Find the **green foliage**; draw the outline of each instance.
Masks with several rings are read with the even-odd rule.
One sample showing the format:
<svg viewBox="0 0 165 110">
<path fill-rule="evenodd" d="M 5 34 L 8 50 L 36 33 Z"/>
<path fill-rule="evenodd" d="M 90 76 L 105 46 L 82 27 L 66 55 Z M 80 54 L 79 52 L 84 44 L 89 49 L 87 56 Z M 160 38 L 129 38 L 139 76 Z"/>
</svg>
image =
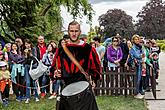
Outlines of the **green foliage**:
<svg viewBox="0 0 165 110">
<path fill-rule="evenodd" d="M 137 16 L 139 19 L 136 25 L 137 27 L 137 31 L 139 34 L 144 36 L 148 38 L 163 39 L 165 35 L 165 24 L 164 26 L 165 22 L 165 2 L 164 2 L 161 0 L 149 0 L 151 1 L 147 3 L 138 14 Z"/>
<path fill-rule="evenodd" d="M 164 43 L 157 43 L 159 47 L 162 47 Z"/>
<path fill-rule="evenodd" d="M 104 30 L 103 30 L 105 34 L 105 35 L 110 37 L 116 35 L 116 34 L 120 34 L 122 36 L 126 36 L 124 37 L 128 36 L 128 37 L 132 36 L 132 35 L 134 32 L 134 28 L 133 21 L 132 17 L 126 14 L 125 11 L 124 11 L 120 9 L 111 9 L 107 11 L 108 12 L 100 16 L 98 20 L 99 20 L 100 27 L 103 26 L 104 28 Z"/>
<path fill-rule="evenodd" d="M 98 35 L 97 34 L 93 28 L 91 26 L 90 33 L 89 31 L 87 36 L 89 37 L 87 37 L 88 43 L 92 42 L 94 37 Z"/>
<path fill-rule="evenodd" d="M 161 47 L 162 50 L 165 50 L 165 45 L 164 43 Z"/>
<path fill-rule="evenodd" d="M 158 40 L 155 42 L 160 43 L 164 43 L 165 45 L 165 40 Z"/>
<path fill-rule="evenodd" d="M 162 50 L 165 50 L 165 40 L 158 40 L 156 41 L 159 47 L 161 47 Z"/>
<path fill-rule="evenodd" d="M 34 41 L 36 40 L 36 36 L 40 35 L 44 35 L 48 39 L 53 39 L 58 40 L 62 34 L 64 32 L 61 32 L 62 26 L 62 22 L 61 11 L 60 6 L 62 5 L 67 8 L 69 13 L 74 16 L 74 19 L 83 15 L 87 15 L 89 22 L 92 18 L 93 10 L 90 4 L 89 4 L 87 0 L 0 0 L 0 22 L 1 29 L 0 27 L 1 34 L 4 38 L 5 39 L 9 39 L 13 40 L 17 36 L 24 38 L 28 38 Z"/>
</svg>

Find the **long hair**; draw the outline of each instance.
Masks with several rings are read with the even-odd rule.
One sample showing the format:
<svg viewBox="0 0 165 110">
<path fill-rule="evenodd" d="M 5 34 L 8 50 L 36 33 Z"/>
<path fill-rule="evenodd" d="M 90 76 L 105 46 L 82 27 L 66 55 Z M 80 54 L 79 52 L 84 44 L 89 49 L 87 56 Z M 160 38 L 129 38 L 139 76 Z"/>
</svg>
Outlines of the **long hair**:
<svg viewBox="0 0 165 110">
<path fill-rule="evenodd" d="M 33 46 L 33 43 L 29 40 L 31 39 L 25 39 L 24 42 L 24 49 L 26 49 L 25 44 L 26 43 L 30 44 L 32 46 L 30 47 L 32 50 Z"/>
<path fill-rule="evenodd" d="M 55 53 L 56 49 L 56 47 L 55 49 L 51 43 L 50 42 L 47 46 L 48 49 L 49 44 L 52 48 L 52 53 Z"/>
<path fill-rule="evenodd" d="M 16 45 L 17 46 L 17 50 L 16 50 L 18 54 L 18 46 L 16 43 L 12 43 L 11 46 L 11 52 L 13 50 L 12 47 L 14 45 Z"/>
</svg>

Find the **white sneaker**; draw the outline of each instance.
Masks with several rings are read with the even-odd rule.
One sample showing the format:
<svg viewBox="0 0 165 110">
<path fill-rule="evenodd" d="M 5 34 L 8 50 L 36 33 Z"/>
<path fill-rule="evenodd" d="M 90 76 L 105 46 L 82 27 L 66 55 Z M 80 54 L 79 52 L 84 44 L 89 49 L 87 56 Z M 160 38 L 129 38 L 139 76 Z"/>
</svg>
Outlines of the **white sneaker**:
<svg viewBox="0 0 165 110">
<path fill-rule="evenodd" d="M 39 102 L 39 98 L 35 98 L 35 101 L 38 102 Z"/>
<path fill-rule="evenodd" d="M 56 95 L 52 95 L 47 99 L 52 99 L 56 98 Z"/>
<path fill-rule="evenodd" d="M 138 94 L 134 96 L 134 98 L 141 99 L 145 98 L 144 97 L 144 95 L 141 95 L 139 92 Z"/>
<path fill-rule="evenodd" d="M 28 104 L 30 100 L 31 99 L 26 99 L 25 103 Z"/>
</svg>

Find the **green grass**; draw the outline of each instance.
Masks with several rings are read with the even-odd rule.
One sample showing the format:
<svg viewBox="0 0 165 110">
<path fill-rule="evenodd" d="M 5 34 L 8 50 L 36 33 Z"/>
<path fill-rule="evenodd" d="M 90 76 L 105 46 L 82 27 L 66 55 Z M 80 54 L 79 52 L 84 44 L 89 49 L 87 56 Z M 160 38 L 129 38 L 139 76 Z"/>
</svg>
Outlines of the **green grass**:
<svg viewBox="0 0 165 110">
<path fill-rule="evenodd" d="M 115 97 L 109 96 L 98 96 L 100 97 L 96 97 L 97 102 L 99 109 L 100 110 L 147 110 L 146 106 L 145 108 L 145 104 L 144 100 L 142 100 L 134 99 L 133 97 L 129 97 L 125 98 L 124 96 Z M 0 110 L 55 110 L 55 106 L 56 100 L 40 99 L 40 102 L 35 102 L 32 98 L 29 104 L 25 104 L 24 101 L 20 102 L 16 102 L 14 98 L 15 97 L 10 97 L 9 104 L 9 106 L 8 107 L 4 107 L 1 103 L 0 106 Z"/>
<path fill-rule="evenodd" d="M 118 97 L 112 96 L 114 97 L 110 96 L 100 96 L 102 97 L 97 97 L 97 101 L 99 108 L 99 110 L 147 110 L 146 105 L 145 107 L 146 103 L 144 100 L 135 99 L 135 98 L 129 96 L 129 97 L 120 96 Z"/>
</svg>

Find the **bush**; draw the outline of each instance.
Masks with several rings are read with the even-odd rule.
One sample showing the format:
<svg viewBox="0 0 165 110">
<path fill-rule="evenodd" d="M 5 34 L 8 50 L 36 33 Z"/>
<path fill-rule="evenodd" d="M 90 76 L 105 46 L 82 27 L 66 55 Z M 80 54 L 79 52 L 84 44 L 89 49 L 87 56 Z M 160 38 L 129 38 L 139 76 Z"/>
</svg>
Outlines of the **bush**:
<svg viewBox="0 0 165 110">
<path fill-rule="evenodd" d="M 161 47 L 161 50 L 165 50 L 165 40 L 158 40 L 156 41 L 158 45 L 159 46 Z"/>
<path fill-rule="evenodd" d="M 157 43 L 159 47 L 163 48 L 161 47 L 165 44 L 163 43 Z"/>
<path fill-rule="evenodd" d="M 165 45 L 164 43 L 161 47 L 162 50 L 165 50 Z"/>
<path fill-rule="evenodd" d="M 155 42 L 160 43 L 161 43 L 165 44 L 165 40 L 158 40 Z"/>
</svg>

